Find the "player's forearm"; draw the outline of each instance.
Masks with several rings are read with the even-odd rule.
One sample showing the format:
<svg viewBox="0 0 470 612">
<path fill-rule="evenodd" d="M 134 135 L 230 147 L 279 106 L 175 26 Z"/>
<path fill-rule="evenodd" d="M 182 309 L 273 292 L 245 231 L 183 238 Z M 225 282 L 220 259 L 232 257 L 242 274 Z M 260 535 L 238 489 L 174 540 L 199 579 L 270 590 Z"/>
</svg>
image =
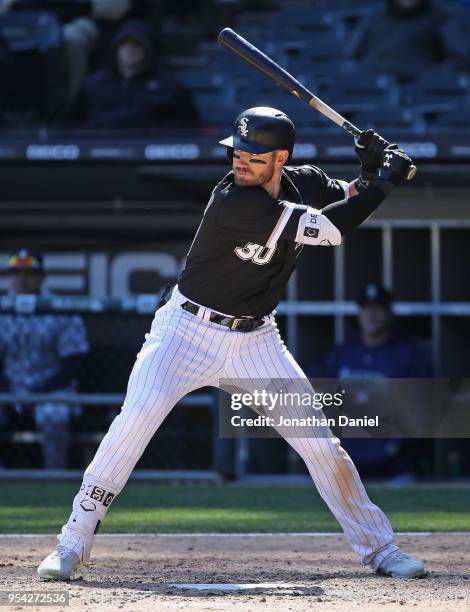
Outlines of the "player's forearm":
<svg viewBox="0 0 470 612">
<path fill-rule="evenodd" d="M 386 197 L 386 187 L 382 185 L 383 181 L 376 179 L 370 185 L 367 189 L 343 202 L 333 203 L 329 205 L 322 210 L 322 214 L 330 220 L 343 236 L 353 231 L 372 215 Z"/>
<path fill-rule="evenodd" d="M 358 194 L 346 200 L 331 204 L 323 209 L 322 213 L 340 233 L 342 237 L 354 230 L 372 215 L 381 203 L 394 187 L 406 178 L 412 161 L 403 151 L 392 145 L 383 151 L 380 158 L 380 163 L 375 177 L 368 181 L 368 187 L 360 188 Z"/>
</svg>

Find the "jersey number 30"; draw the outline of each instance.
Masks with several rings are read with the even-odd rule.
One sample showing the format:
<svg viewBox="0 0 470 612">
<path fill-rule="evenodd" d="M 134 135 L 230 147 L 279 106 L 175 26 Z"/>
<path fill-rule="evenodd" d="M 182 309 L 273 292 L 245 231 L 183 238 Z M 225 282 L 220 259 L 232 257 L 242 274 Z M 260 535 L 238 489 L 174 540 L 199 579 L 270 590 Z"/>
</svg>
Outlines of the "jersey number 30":
<svg viewBox="0 0 470 612">
<path fill-rule="evenodd" d="M 256 244 L 248 242 L 244 247 L 238 247 L 234 249 L 235 254 L 240 258 L 244 260 L 250 260 L 254 263 L 258 265 L 264 265 L 268 263 L 271 259 L 276 249 L 277 244 L 271 248 Z"/>
</svg>

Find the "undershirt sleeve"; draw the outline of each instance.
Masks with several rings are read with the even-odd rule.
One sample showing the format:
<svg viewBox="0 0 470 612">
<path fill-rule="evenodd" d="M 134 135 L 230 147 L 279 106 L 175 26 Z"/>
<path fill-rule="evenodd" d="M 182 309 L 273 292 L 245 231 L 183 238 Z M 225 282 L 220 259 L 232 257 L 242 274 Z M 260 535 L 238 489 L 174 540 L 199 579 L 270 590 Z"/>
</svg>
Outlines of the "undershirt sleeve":
<svg viewBox="0 0 470 612">
<path fill-rule="evenodd" d="M 296 241 L 302 216 L 313 212 L 309 207 L 273 198 L 261 187 L 243 187 L 234 190 L 221 201 L 216 217 L 217 228 L 228 237 L 237 241 L 249 241 L 261 245 L 272 246 L 279 240 Z M 343 236 L 354 230 L 372 214 L 387 196 L 379 179 L 371 183 L 368 189 L 355 196 L 330 203 L 320 210 L 315 211 L 320 222 L 322 216 L 329 220 Z"/>
<path fill-rule="evenodd" d="M 322 210 L 322 214 L 329 219 L 340 232 L 342 236 L 344 236 L 356 229 L 362 223 L 375 211 L 385 198 L 385 194 L 379 186 L 379 181 L 374 181 L 367 189 L 343 202 L 332 203 Z"/>
</svg>

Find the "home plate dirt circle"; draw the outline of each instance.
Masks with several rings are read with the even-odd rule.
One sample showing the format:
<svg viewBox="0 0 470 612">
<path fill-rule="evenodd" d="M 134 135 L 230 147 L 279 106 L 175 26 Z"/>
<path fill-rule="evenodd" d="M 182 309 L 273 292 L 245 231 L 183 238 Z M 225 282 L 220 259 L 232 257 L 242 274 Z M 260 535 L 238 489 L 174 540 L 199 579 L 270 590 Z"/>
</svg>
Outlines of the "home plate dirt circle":
<svg viewBox="0 0 470 612">
<path fill-rule="evenodd" d="M 277 582 L 268 582 L 266 583 L 197 583 L 175 584 L 171 585 L 172 588 L 181 590 L 188 594 L 192 592 L 202 593 L 207 595 L 212 594 L 235 593 L 239 592 L 260 594 L 311 595 L 319 595 L 324 592 L 317 586 L 297 583 Z"/>
<path fill-rule="evenodd" d="M 70 582 L 53 584 L 40 582 L 36 572 L 37 566 L 57 542 L 56 536 L 0 537 L 0 591 L 43 592 L 65 590 L 70 597 L 70 612 L 154 612 L 160 610 L 167 612 L 266 612 L 276 608 L 284 612 L 398 612 L 468 612 L 470 608 L 470 533 L 451 534 L 397 534 L 397 544 L 424 561 L 429 574 L 425 579 L 406 581 L 377 575 L 361 565 L 341 534 L 322 535 L 284 534 L 222 536 L 218 535 L 119 535 L 97 536 L 92 558 L 89 564 L 80 567 Z M 45 607 L 28 607 L 28 612 L 44 612 Z"/>
</svg>

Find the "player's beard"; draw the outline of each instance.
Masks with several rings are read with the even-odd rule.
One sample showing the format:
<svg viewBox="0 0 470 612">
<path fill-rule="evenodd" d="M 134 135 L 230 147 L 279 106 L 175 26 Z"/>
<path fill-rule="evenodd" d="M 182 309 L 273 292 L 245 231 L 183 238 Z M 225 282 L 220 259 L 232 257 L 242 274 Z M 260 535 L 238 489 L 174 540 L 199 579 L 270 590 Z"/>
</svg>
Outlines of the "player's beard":
<svg viewBox="0 0 470 612">
<path fill-rule="evenodd" d="M 270 182 L 274 175 L 275 167 L 274 158 L 267 163 L 262 172 L 243 174 L 241 175 L 234 172 L 234 181 L 237 186 L 262 186 Z M 249 168 L 250 172 L 252 170 Z"/>
</svg>

